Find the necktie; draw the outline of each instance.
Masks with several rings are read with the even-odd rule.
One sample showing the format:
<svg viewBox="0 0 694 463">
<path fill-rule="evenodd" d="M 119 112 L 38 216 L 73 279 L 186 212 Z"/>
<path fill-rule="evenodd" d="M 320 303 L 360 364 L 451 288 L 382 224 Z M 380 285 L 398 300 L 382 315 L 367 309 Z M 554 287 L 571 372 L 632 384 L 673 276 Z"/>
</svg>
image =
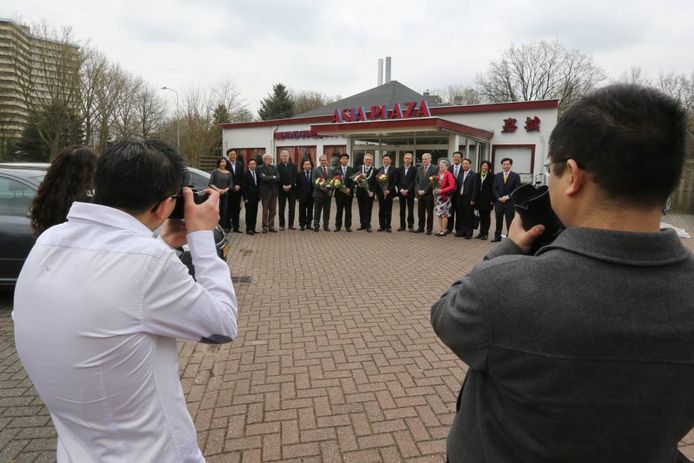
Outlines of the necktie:
<svg viewBox="0 0 694 463">
<path fill-rule="evenodd" d="M 468 174 L 468 172 L 464 172 L 463 182 L 462 183 L 461 190 L 461 194 L 465 193 L 464 192 L 464 186 L 466 178 Z"/>
<path fill-rule="evenodd" d="M 507 181 L 508 174 L 506 173 L 504 173 L 504 185 Z"/>
<path fill-rule="evenodd" d="M 459 172 L 459 166 L 455 166 L 455 176 L 457 179 Z"/>
<path fill-rule="evenodd" d="M 342 170 L 343 172 L 343 177 L 346 176 L 346 167 L 343 166 Z"/>
<path fill-rule="evenodd" d="M 327 175 L 327 168 L 325 167 L 323 167 L 323 173 L 324 177 L 327 177 L 328 173 Z"/>
<path fill-rule="evenodd" d="M 256 176 L 255 171 L 252 171 L 252 178 L 253 176 L 254 185 L 257 185 Z"/>
<path fill-rule="evenodd" d="M 309 175 L 309 171 L 305 171 L 305 179 L 308 181 L 310 181 Z"/>
</svg>

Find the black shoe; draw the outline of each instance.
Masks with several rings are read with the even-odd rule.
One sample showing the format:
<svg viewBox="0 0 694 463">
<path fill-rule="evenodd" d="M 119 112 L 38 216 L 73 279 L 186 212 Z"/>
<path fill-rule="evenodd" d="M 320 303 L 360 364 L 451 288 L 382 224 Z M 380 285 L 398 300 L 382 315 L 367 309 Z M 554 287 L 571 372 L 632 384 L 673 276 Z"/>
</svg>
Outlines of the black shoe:
<svg viewBox="0 0 694 463">
<path fill-rule="evenodd" d="M 500 242 L 501 240 L 500 238 L 496 238 L 495 236 L 495 238 L 490 241 L 493 242 Z"/>
<path fill-rule="evenodd" d="M 301 231 L 305 231 L 305 227 L 301 226 L 299 230 Z"/>
<path fill-rule="evenodd" d="M 324 228 L 323 226 L 324 231 L 328 232 L 330 231 L 329 227 L 325 226 Z"/>
<path fill-rule="evenodd" d="M 425 231 L 422 229 L 417 229 L 415 230 L 410 230 L 411 232 L 416 233 L 422 233 Z"/>
<path fill-rule="evenodd" d="M 488 235 L 484 234 L 486 235 L 482 235 L 478 237 L 481 240 L 486 240 L 488 239 Z"/>
<path fill-rule="evenodd" d="M 333 231 L 335 232 L 339 232 L 340 231 L 340 227 L 336 227 Z"/>
<path fill-rule="evenodd" d="M 464 239 L 468 240 L 472 238 L 472 236 L 470 235 L 466 235 L 468 236 L 464 236 Z"/>
<path fill-rule="evenodd" d="M 289 226 L 288 229 L 291 230 L 296 230 L 296 227 L 292 226 Z"/>
<path fill-rule="evenodd" d="M 380 228 L 376 230 L 379 232 L 381 232 L 387 230 L 384 228 Z"/>
<path fill-rule="evenodd" d="M 271 227 L 268 231 L 272 233 L 276 233 L 279 231 L 276 229 L 272 228 Z"/>
<path fill-rule="evenodd" d="M 432 231 L 431 230 L 427 230 L 426 233 L 426 235 L 432 235 Z"/>
<path fill-rule="evenodd" d="M 351 232 L 352 231 L 350 227 L 346 227 L 346 232 Z"/>
<path fill-rule="evenodd" d="M 234 231 L 232 232 L 237 233 L 241 233 L 241 231 L 237 228 L 236 228 L 232 230 Z"/>
<path fill-rule="evenodd" d="M 386 227 L 386 232 L 391 233 L 392 231 L 392 230 L 389 226 L 387 229 Z"/>
<path fill-rule="evenodd" d="M 249 235 L 255 235 L 256 233 L 256 232 L 251 230 L 247 230 L 246 233 Z"/>
<path fill-rule="evenodd" d="M 455 233 L 455 237 L 464 237 L 465 235 L 461 233 Z"/>
<path fill-rule="evenodd" d="M 306 225 L 306 229 L 311 230 L 313 230 L 313 227 L 310 225 Z"/>
<path fill-rule="evenodd" d="M 370 228 L 366 228 L 366 231 L 369 233 L 373 232 L 372 231 L 372 229 Z"/>
<path fill-rule="evenodd" d="M 407 230 L 404 228 L 406 227 L 400 227 L 396 230 L 399 232 Z"/>
<path fill-rule="evenodd" d="M 361 227 L 357 228 L 358 232 L 360 230 L 364 230 L 368 227 L 360 226 Z"/>
<path fill-rule="evenodd" d="M 408 227 L 409 231 L 412 232 L 414 231 L 414 227 Z"/>
<path fill-rule="evenodd" d="M 314 227 L 313 230 L 314 232 L 318 232 L 320 231 L 319 228 L 320 227 Z"/>
</svg>

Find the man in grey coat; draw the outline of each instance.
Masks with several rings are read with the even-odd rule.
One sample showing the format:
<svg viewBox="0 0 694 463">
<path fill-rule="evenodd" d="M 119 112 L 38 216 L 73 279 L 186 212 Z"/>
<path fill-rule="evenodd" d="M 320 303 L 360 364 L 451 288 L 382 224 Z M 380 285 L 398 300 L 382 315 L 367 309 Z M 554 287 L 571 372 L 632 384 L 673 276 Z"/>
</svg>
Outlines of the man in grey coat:
<svg viewBox="0 0 694 463">
<path fill-rule="evenodd" d="M 677 451 L 677 445 L 694 424 L 694 259 L 672 230 L 659 230 L 662 204 L 677 185 L 683 168 L 686 114 L 676 101 L 653 89 L 632 85 L 615 85 L 598 90 L 574 104 L 561 117 L 549 140 L 550 194 L 553 209 L 567 228 L 555 241 L 529 256 L 530 247 L 543 231 L 542 224 L 525 231 L 518 214 L 512 222 L 508 238 L 488 255 L 484 261 L 451 287 L 432 308 L 431 319 L 436 334 L 469 368 L 446 445 L 449 462 L 664 462 L 689 461 Z M 646 169 L 645 165 L 658 165 L 657 173 Z"/>
</svg>

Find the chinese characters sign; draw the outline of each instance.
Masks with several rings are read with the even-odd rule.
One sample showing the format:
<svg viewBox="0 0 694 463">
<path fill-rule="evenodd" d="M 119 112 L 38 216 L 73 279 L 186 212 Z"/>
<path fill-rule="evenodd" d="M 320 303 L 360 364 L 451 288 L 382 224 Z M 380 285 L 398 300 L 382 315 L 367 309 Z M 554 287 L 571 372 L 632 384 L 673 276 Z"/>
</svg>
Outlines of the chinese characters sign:
<svg viewBox="0 0 694 463">
<path fill-rule="evenodd" d="M 526 117 L 524 128 L 527 132 L 540 131 L 540 118 L 536 116 L 532 117 Z M 503 123 L 501 133 L 514 133 L 517 129 L 517 119 L 513 118 L 508 118 L 503 120 Z"/>
</svg>

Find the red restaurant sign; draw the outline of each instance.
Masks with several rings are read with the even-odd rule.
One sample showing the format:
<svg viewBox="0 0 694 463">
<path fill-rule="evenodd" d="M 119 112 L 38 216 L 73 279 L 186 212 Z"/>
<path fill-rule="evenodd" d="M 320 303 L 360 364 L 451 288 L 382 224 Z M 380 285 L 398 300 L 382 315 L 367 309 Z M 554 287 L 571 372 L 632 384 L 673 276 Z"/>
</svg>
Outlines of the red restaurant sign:
<svg viewBox="0 0 694 463">
<path fill-rule="evenodd" d="M 312 138 L 321 138 L 323 137 L 313 130 L 302 130 L 298 131 L 292 131 L 274 132 L 274 138 L 278 140 L 289 139 Z"/>
<path fill-rule="evenodd" d="M 425 100 L 421 100 L 418 105 L 416 102 L 407 102 L 401 105 L 397 103 L 390 108 L 389 105 L 377 105 L 371 106 L 368 113 L 364 107 L 352 108 L 334 111 L 332 123 L 336 123 L 394 119 L 403 119 L 421 117 L 431 117 L 431 113 Z"/>
</svg>

